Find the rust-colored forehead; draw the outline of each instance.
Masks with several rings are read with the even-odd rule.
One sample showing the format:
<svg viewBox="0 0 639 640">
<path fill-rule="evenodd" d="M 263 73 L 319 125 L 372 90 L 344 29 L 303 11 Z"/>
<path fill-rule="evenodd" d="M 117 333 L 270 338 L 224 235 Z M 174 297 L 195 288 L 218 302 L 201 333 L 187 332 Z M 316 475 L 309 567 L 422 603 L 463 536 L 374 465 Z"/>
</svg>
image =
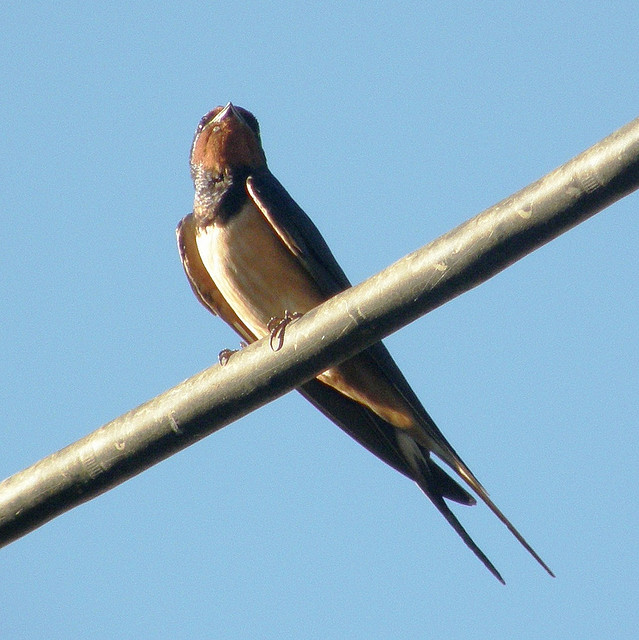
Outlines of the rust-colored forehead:
<svg viewBox="0 0 639 640">
<path fill-rule="evenodd" d="M 260 134 L 258 121 L 252 113 L 244 108 L 233 105 L 230 105 L 231 106 L 236 113 L 238 113 L 248 126 L 254 131 L 255 135 L 259 138 Z M 212 120 L 225 109 L 229 106 L 229 104 L 225 106 L 219 106 L 210 111 L 201 118 L 196 131 L 196 135 Z"/>
<path fill-rule="evenodd" d="M 239 168 L 257 169 L 267 163 L 261 146 L 258 123 L 254 116 L 246 110 L 229 104 L 225 107 L 216 107 L 202 118 L 197 128 L 191 152 L 191 163 L 217 175 Z"/>
<path fill-rule="evenodd" d="M 218 106 L 203 116 L 200 120 L 198 126 L 196 130 L 196 136 L 201 132 L 203 128 L 221 112 L 225 108 L 221 106 Z"/>
</svg>

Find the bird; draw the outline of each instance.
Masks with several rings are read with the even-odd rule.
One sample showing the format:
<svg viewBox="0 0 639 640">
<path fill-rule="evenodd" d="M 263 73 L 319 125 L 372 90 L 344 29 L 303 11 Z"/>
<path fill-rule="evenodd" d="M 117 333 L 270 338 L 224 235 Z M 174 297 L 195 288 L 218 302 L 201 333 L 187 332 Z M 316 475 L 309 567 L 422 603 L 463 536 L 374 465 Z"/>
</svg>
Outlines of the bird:
<svg viewBox="0 0 639 640">
<path fill-rule="evenodd" d="M 226 322 L 248 344 L 270 335 L 272 348 L 275 334 L 282 340 L 282 328 L 289 322 L 352 285 L 315 225 L 268 168 L 257 119 L 250 111 L 230 103 L 208 112 L 199 122 L 190 151 L 190 168 L 195 190 L 193 211 L 181 220 L 176 231 L 181 261 L 192 290 L 203 306 Z M 339 365 L 331 367 L 298 389 L 303 396 L 359 443 L 396 470 L 415 482 L 473 553 L 502 584 L 505 580 L 484 552 L 479 548 L 450 508 L 447 501 L 469 506 L 477 504 L 473 493 L 480 498 L 551 577 L 554 573 L 490 498 L 487 492 L 450 444 L 421 403 L 383 343 L 379 342 Z M 435 458 L 451 469 L 466 486 L 448 474 Z"/>
</svg>

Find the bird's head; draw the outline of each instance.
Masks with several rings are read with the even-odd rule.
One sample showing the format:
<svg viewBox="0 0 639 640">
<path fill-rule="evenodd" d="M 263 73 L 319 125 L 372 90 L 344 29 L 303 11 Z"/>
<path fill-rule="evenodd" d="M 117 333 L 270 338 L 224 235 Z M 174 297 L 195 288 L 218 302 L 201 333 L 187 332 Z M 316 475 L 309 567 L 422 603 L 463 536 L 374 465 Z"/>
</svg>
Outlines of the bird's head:
<svg viewBox="0 0 639 640">
<path fill-rule="evenodd" d="M 197 128 L 191 149 L 190 161 L 192 174 L 204 172 L 214 180 L 221 180 L 234 172 L 256 170 L 266 166 L 266 159 L 261 144 L 258 121 L 248 110 L 235 106 L 229 102 L 226 106 L 213 109 L 202 118 Z"/>
</svg>

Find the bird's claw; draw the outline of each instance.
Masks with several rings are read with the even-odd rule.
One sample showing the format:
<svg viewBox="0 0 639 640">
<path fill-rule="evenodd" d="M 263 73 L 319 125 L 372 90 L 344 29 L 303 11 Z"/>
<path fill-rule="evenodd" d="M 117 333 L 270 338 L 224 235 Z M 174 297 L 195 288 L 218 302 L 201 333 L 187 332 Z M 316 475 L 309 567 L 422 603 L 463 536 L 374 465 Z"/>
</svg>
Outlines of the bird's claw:
<svg viewBox="0 0 639 640">
<path fill-rule="evenodd" d="M 272 317 L 266 325 L 270 335 L 269 344 L 273 351 L 278 351 L 283 347 L 285 329 L 293 321 L 300 318 L 303 314 L 296 312 L 291 312 L 285 310 L 283 318 Z"/>
<path fill-rule="evenodd" d="M 222 367 L 226 365 L 232 356 L 234 354 L 240 350 L 238 349 L 224 349 L 219 353 L 218 358 L 219 363 Z M 243 348 L 247 346 L 247 342 L 241 341 L 240 344 L 240 348 Z"/>
</svg>

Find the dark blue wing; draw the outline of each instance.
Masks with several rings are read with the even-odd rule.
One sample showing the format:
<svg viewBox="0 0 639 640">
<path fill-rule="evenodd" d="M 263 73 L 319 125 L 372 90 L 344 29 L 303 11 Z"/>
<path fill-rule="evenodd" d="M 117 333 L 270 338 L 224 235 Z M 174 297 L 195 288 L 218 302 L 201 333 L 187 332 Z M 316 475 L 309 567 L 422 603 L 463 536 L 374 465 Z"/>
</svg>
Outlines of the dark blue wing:
<svg viewBox="0 0 639 640">
<path fill-rule="evenodd" d="M 319 231 L 311 220 L 267 168 L 247 177 L 247 192 L 282 241 L 304 266 L 327 298 L 336 294 L 351 286 L 347 277 L 339 265 Z M 352 437 L 388 464 L 420 484 L 421 478 L 410 468 L 396 441 L 395 428 L 365 407 L 347 399 L 341 394 L 317 380 L 302 387 L 301 392 L 315 405 Z M 435 441 L 439 443 L 454 456 L 459 458 L 428 414 L 383 344 L 377 343 L 362 353 L 362 357 L 369 357 L 377 363 L 381 374 L 413 408 L 423 427 Z M 438 486 L 442 495 L 465 504 L 474 504 L 474 499 L 442 470 L 434 464 L 430 482 Z M 430 455 L 424 451 L 426 459 Z"/>
<path fill-rule="evenodd" d="M 248 194 L 283 242 L 308 271 L 327 299 L 351 286 L 350 282 L 336 260 L 322 236 L 311 220 L 267 168 L 249 176 L 246 182 Z"/>
</svg>

